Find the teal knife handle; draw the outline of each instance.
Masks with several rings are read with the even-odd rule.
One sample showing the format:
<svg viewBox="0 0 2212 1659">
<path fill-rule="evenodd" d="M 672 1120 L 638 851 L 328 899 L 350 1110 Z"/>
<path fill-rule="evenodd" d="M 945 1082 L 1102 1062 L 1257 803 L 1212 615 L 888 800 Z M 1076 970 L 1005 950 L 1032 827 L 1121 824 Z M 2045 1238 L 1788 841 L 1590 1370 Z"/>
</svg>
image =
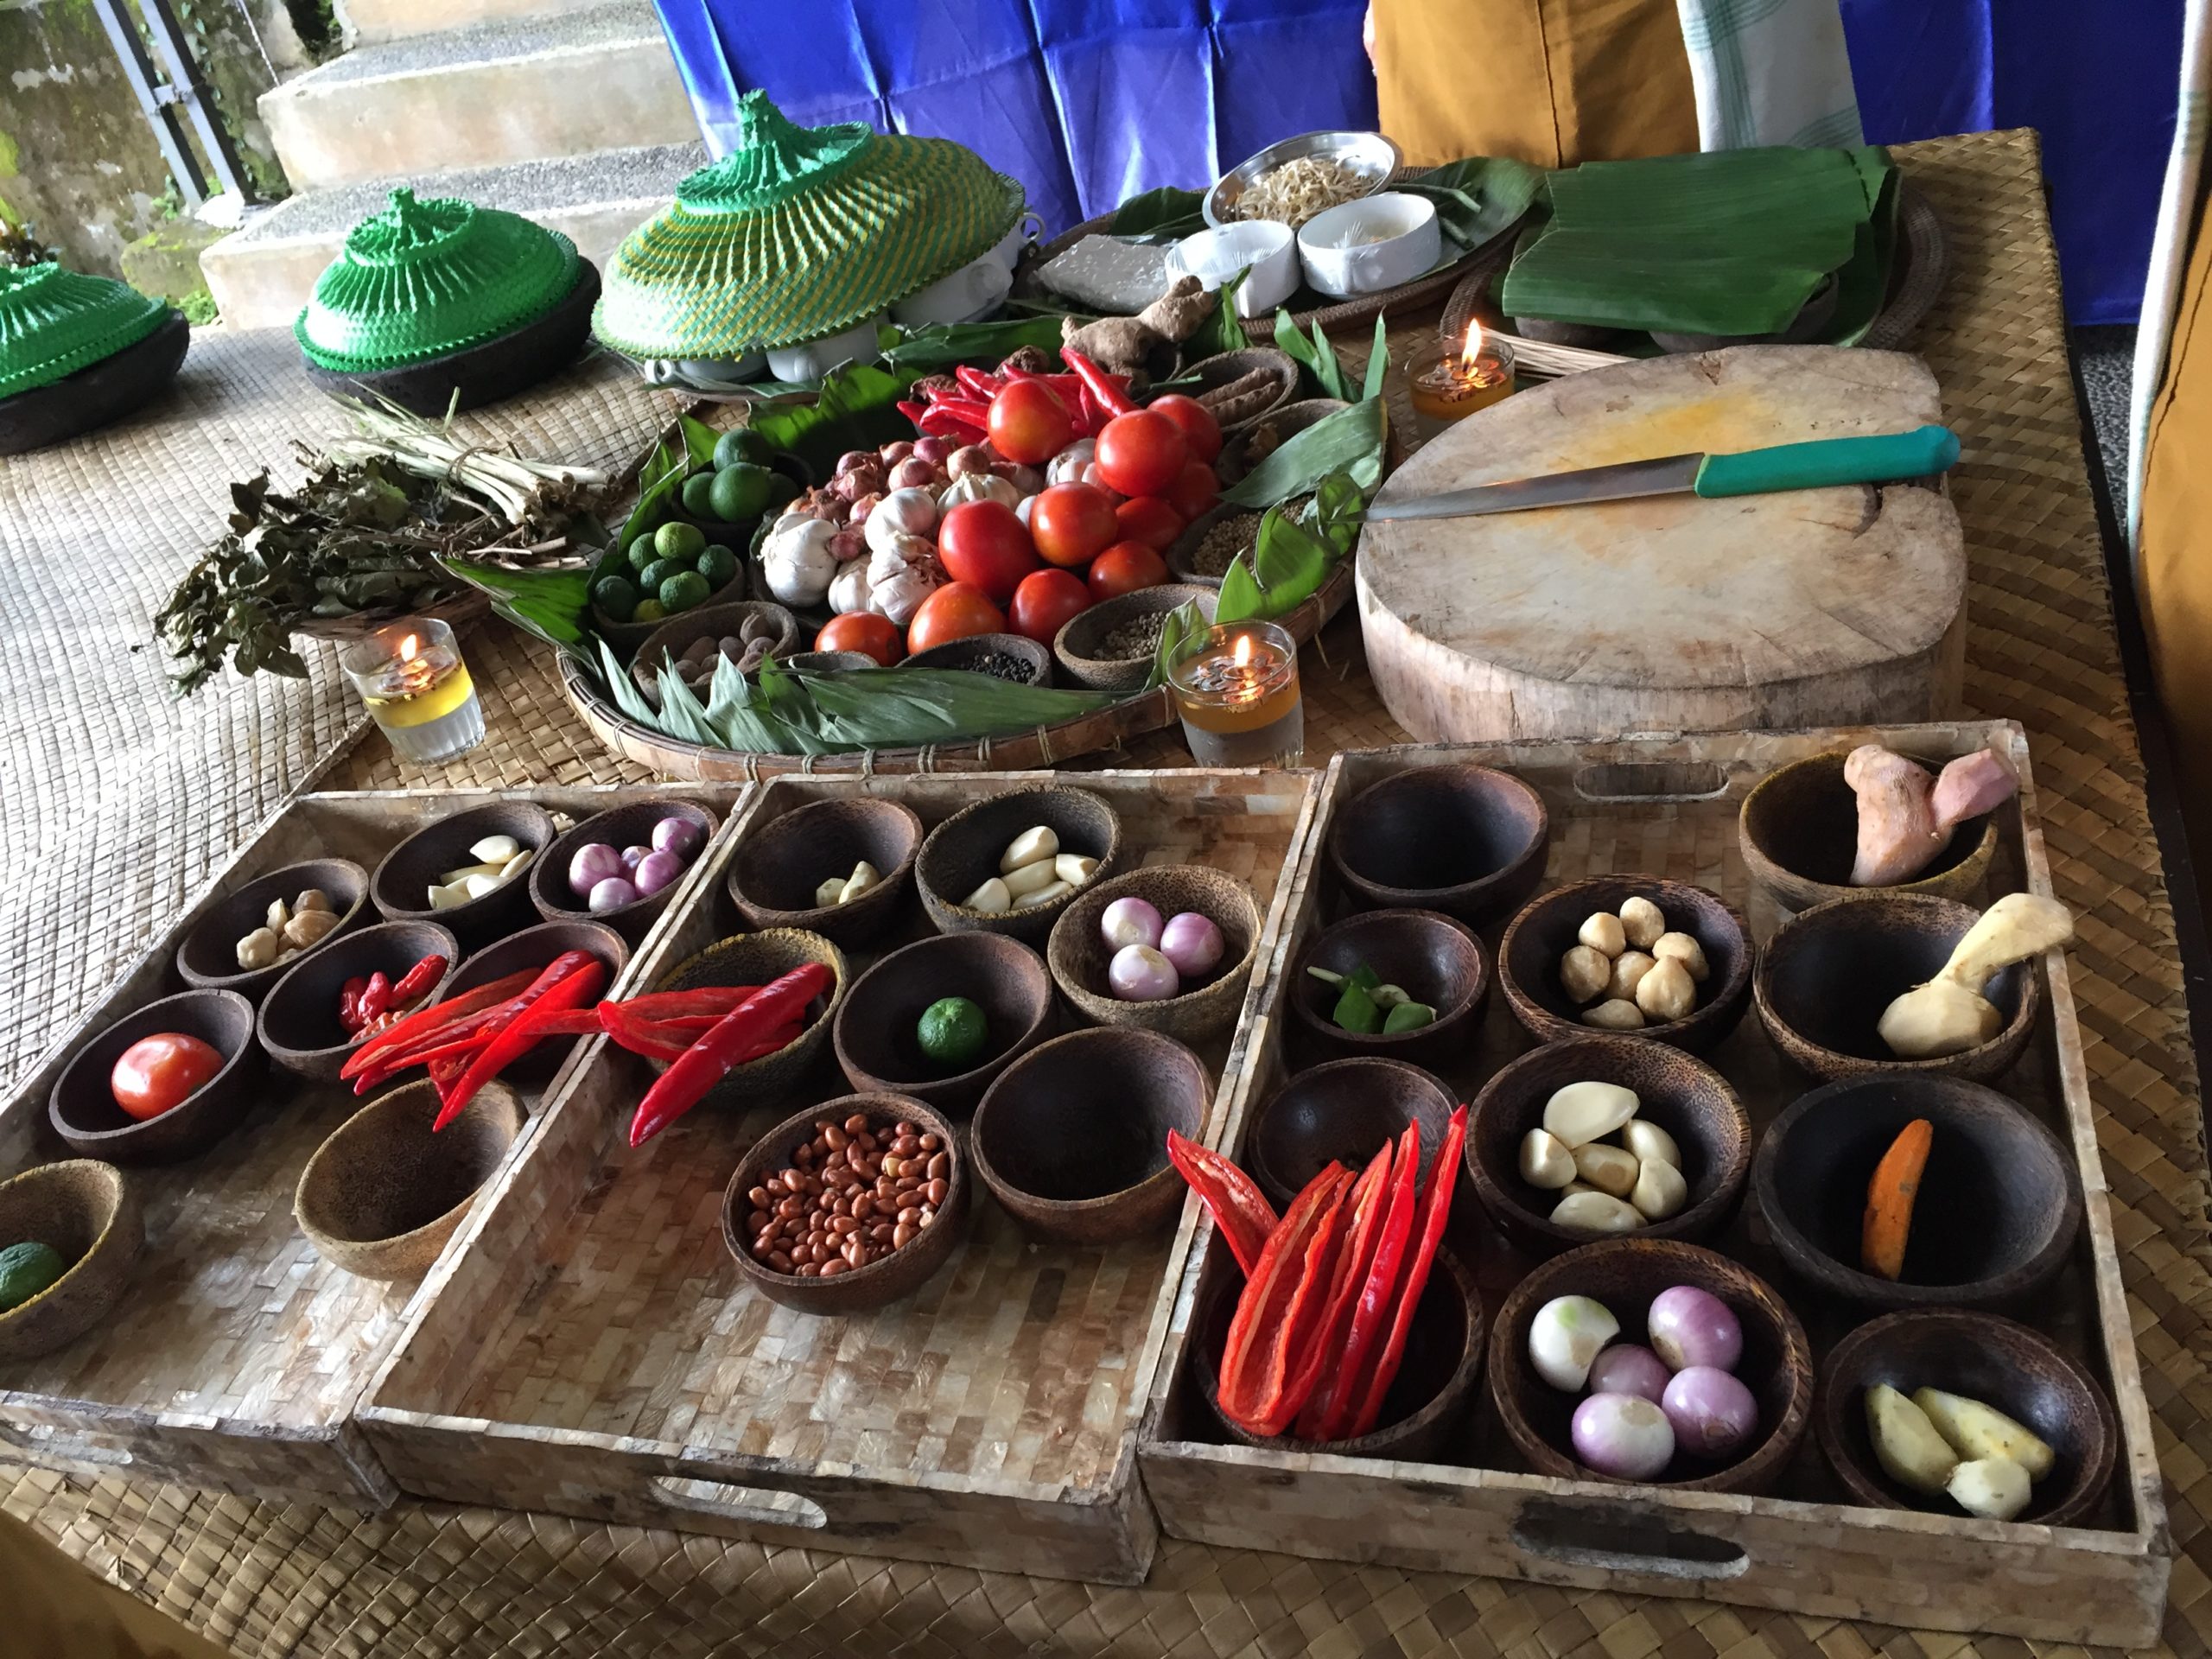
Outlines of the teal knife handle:
<svg viewBox="0 0 2212 1659">
<path fill-rule="evenodd" d="M 1948 428 L 1930 424 L 1905 434 L 1822 440 L 1729 454 L 1708 454 L 1699 466 L 1693 488 L 1702 498 L 1736 496 L 1850 483 L 1868 483 L 1935 475 L 1948 471 L 1959 460 L 1959 440 Z"/>
</svg>

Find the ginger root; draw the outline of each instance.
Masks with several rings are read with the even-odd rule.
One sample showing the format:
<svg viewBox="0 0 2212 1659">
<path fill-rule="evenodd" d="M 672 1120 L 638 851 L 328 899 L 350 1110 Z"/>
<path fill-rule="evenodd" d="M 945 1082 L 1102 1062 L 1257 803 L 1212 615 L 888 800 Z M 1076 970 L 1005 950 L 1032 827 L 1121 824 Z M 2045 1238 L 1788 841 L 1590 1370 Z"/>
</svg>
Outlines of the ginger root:
<svg viewBox="0 0 2212 1659">
<path fill-rule="evenodd" d="M 1179 344 L 1192 337 L 1217 308 L 1217 295 L 1205 289 L 1198 277 L 1187 274 L 1175 278 L 1167 289 L 1137 315 L 1136 320 L 1167 340 Z"/>
<path fill-rule="evenodd" d="M 1907 1059 L 1936 1058 L 1964 1052 L 1993 1039 L 2002 1027 L 2001 1014 L 1981 994 L 1987 981 L 2002 969 L 2069 941 L 2075 930 L 2072 912 L 2058 900 L 2024 893 L 2012 893 L 1995 900 L 1958 942 L 1945 965 L 1933 979 L 1893 999 L 1878 1022 L 1878 1033 L 1894 1054 Z"/>
<path fill-rule="evenodd" d="M 1155 365 L 1173 363 L 1174 343 L 1135 317 L 1114 316 L 1079 324 L 1073 317 L 1062 319 L 1063 348 L 1071 348 L 1085 355 L 1109 373 L 1126 375 L 1151 372 Z"/>
</svg>

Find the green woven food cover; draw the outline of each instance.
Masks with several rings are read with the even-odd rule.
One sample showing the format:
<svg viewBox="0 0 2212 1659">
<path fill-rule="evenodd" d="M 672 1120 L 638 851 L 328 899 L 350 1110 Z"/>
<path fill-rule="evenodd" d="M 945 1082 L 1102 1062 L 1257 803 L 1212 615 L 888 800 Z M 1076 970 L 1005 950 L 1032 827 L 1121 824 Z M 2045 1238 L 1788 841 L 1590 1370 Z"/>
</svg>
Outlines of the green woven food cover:
<svg viewBox="0 0 2212 1659">
<path fill-rule="evenodd" d="M 593 324 L 601 340 L 637 358 L 724 359 L 832 334 L 858 323 L 987 253 L 1017 225 L 1027 207 L 1021 188 L 963 146 L 945 140 L 876 134 L 860 123 L 799 129 L 757 90 L 740 102 L 741 142 L 732 153 L 682 181 L 672 206 L 626 238 L 610 265 Z"/>
<path fill-rule="evenodd" d="M 296 322 L 295 334 L 306 356 L 319 367 L 340 372 L 375 372 L 449 353 L 508 332 L 543 315 L 569 294 L 575 281 L 579 257 L 571 240 L 519 216 L 453 198 L 422 200 L 404 188 L 393 190 L 387 208 L 353 228 L 340 256 L 320 275 L 313 297 Z"/>
<path fill-rule="evenodd" d="M 51 263 L 23 267 L 0 267 L 0 397 L 48 385 L 144 340 L 165 321 L 169 308 L 114 280 L 76 272 Z"/>
</svg>

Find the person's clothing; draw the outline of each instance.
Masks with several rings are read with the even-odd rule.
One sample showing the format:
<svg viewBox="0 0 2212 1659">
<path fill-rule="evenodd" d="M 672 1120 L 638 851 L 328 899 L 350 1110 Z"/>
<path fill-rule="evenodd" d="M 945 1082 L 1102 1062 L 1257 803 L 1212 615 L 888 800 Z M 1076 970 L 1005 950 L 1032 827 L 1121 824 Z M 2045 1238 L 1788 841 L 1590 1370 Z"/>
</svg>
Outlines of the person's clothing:
<svg viewBox="0 0 2212 1659">
<path fill-rule="evenodd" d="M 1676 0 L 1696 99 L 1700 147 L 1707 151 L 1770 145 L 1817 147 L 1857 146 L 1865 141 L 1838 0 L 1767 0 L 1748 6 L 1737 0 Z"/>
<path fill-rule="evenodd" d="M 25 1659 L 232 1659 L 226 1651 L 91 1572 L 21 1522 L 0 1513 L 0 1599 L 5 1599 L 10 1637 L 0 1647 Z"/>
</svg>

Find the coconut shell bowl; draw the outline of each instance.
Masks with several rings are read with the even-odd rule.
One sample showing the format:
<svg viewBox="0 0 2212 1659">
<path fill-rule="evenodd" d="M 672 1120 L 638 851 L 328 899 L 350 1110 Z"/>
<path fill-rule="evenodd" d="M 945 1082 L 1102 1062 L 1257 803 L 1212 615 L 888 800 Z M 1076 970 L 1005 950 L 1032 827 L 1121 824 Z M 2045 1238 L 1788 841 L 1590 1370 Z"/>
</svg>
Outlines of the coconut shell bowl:
<svg viewBox="0 0 2212 1659">
<path fill-rule="evenodd" d="M 374 915 L 368 902 L 369 873 L 353 861 L 328 857 L 290 865 L 250 880 L 214 905 L 179 945 L 175 961 L 180 976 L 190 988 L 233 989 L 257 1002 L 298 961 L 330 945 Z M 241 939 L 264 925 L 272 904 L 281 899 L 289 908 L 302 893 L 310 890 L 322 892 L 338 924 L 289 962 L 249 969 L 238 967 L 238 947 Z"/>
<path fill-rule="evenodd" d="M 1084 886 L 1053 925 L 1046 956 L 1060 991 L 1084 1018 L 1096 1025 L 1141 1027 L 1186 1041 L 1197 1042 L 1233 1027 L 1244 999 L 1261 931 L 1262 913 L 1248 887 L 1230 875 L 1199 865 L 1152 866 Z M 1178 995 L 1149 1001 L 1128 1001 L 1113 995 L 1107 975 L 1115 950 L 1102 936 L 1101 921 L 1109 906 L 1125 896 L 1150 902 L 1164 920 L 1186 912 L 1204 915 L 1221 931 L 1224 949 L 1213 969 L 1185 980 Z"/>
<path fill-rule="evenodd" d="M 1347 802 L 1334 817 L 1325 843 L 1330 867 L 1350 901 L 1361 909 L 1409 908 L 1438 911 L 1476 927 L 1518 907 L 1533 893 L 1544 875 L 1549 817 L 1538 791 L 1510 773 L 1476 765 L 1414 767 L 1371 785 Z"/>
<path fill-rule="evenodd" d="M 740 985 L 764 986 L 804 964 L 815 962 L 829 969 L 834 979 L 830 991 L 810 1004 L 799 1036 L 780 1050 L 732 1068 L 702 1099 L 706 1105 L 742 1111 L 791 1091 L 804 1082 L 828 1049 L 836 1012 L 851 988 L 854 977 L 843 953 L 834 943 L 817 934 L 796 929 L 772 929 L 723 938 L 677 964 L 651 988 L 656 993 Z M 650 1063 L 656 1071 L 666 1069 L 658 1061 Z"/>
<path fill-rule="evenodd" d="M 1285 994 L 1298 1027 L 1325 1054 L 1384 1056 L 1424 1065 L 1442 1064 L 1461 1052 L 1477 1034 L 1492 980 L 1487 951 L 1465 924 L 1437 912 L 1388 909 L 1354 915 L 1322 930 L 1295 960 Z M 1397 1033 L 1358 1033 L 1338 1026 L 1333 1015 L 1342 992 L 1308 970 L 1315 969 L 1342 977 L 1363 966 L 1435 1011 L 1430 1025 Z"/>
<path fill-rule="evenodd" d="M 1281 1215 L 1296 1197 L 1332 1160 L 1352 1170 L 1363 1169 L 1384 1145 L 1395 1142 L 1410 1123 L 1421 1124 L 1420 1190 L 1426 1192 L 1428 1176 L 1459 1100 L 1451 1090 L 1427 1071 L 1401 1060 L 1376 1056 L 1358 1056 L 1332 1060 L 1296 1071 L 1261 1108 L 1247 1141 L 1246 1160 L 1250 1173 Z"/>
<path fill-rule="evenodd" d="M 1001 874 L 1001 859 L 1014 840 L 1033 828 L 1049 828 L 1057 836 L 1060 852 L 1096 859 L 1090 882 L 1115 875 L 1122 841 L 1119 816 L 1103 798 L 1090 791 L 1054 785 L 1015 789 L 970 804 L 939 823 L 925 839 L 916 865 L 916 881 L 929 919 L 943 932 L 980 931 L 1005 934 L 1041 946 L 1060 915 L 1084 889 L 1079 887 L 1027 908 L 993 913 L 968 907 L 966 902 L 987 880 Z"/>
<path fill-rule="evenodd" d="M 383 922 L 353 932 L 327 949 L 294 963 L 261 1003 L 257 1027 L 258 1039 L 275 1065 L 294 1075 L 318 1081 L 334 1081 L 359 1044 L 340 1024 L 338 1013 L 342 989 L 347 981 L 382 972 L 395 984 L 423 957 L 444 957 L 447 965 L 430 994 L 434 1001 L 449 986 L 461 961 L 461 950 L 451 931 L 430 921 Z"/>
<path fill-rule="evenodd" d="M 831 1032 L 838 1062 L 853 1089 L 865 1094 L 899 1095 L 947 1114 L 967 1114 L 1010 1064 L 1050 1036 L 1055 1022 L 1052 977 L 1038 952 L 1020 941 L 990 933 L 941 934 L 890 951 L 859 976 L 837 1008 Z M 921 1050 L 917 1027 L 925 1009 L 948 996 L 965 998 L 982 1008 L 986 1031 L 984 1048 L 971 1064 L 955 1067 L 933 1062 Z"/>
<path fill-rule="evenodd" d="M 707 807 L 683 800 L 637 801 L 594 815 L 557 837 L 525 872 L 531 902 L 539 917 L 547 921 L 589 920 L 613 928 L 631 946 L 639 943 L 673 899 L 683 880 L 680 875 L 654 893 L 597 913 L 570 884 L 570 866 L 576 854 L 588 845 L 601 844 L 620 850 L 632 846 L 652 848 L 656 828 L 671 817 L 690 827 L 678 834 L 688 837 L 688 850 L 680 855 L 687 870 L 702 857 L 719 823 L 715 814 Z"/>
<path fill-rule="evenodd" d="M 528 866 L 481 896 L 444 909 L 433 910 L 427 894 L 442 874 L 474 863 L 469 849 L 491 836 L 509 836 L 538 863 L 557 836 L 552 818 L 541 807 L 521 800 L 499 800 L 456 812 L 424 826 L 395 846 L 378 866 L 371 882 L 371 898 L 386 920 L 432 920 L 450 930 L 466 950 L 473 950 L 531 924 L 535 918 Z"/>
<path fill-rule="evenodd" d="M 255 1039 L 255 1010 L 246 998 L 233 990 L 190 990 L 149 1003 L 87 1040 L 62 1071 L 48 1096 L 48 1121 L 64 1142 L 79 1156 L 121 1164 L 163 1164 L 181 1161 L 205 1151 L 241 1123 L 257 1096 L 265 1059 Z M 114 1099 L 110 1074 L 124 1052 L 144 1037 L 171 1032 L 199 1039 L 216 1050 L 223 1063 L 213 1077 L 169 1109 L 142 1121 L 129 1116 Z"/>
<path fill-rule="evenodd" d="M 39 1166 L 0 1183 L 0 1239 L 8 1244 L 37 1243 L 51 1248 L 66 1265 L 59 1279 L 0 1315 L 0 1360 L 24 1360 L 58 1350 L 93 1328 L 119 1302 L 144 1242 L 140 1205 L 125 1174 L 106 1163 L 81 1158 Z"/>
<path fill-rule="evenodd" d="M 1943 851 L 1911 880 L 1879 888 L 1853 887 L 1849 878 L 1856 857 L 1857 797 L 1844 779 L 1845 751 L 1837 751 L 1792 762 L 1764 776 L 1745 798 L 1738 817 L 1738 841 L 1752 879 L 1788 911 L 1799 911 L 1836 899 L 1870 892 L 1924 894 L 1963 900 L 1979 899 L 1986 886 L 1999 837 L 1997 814 L 1985 814 L 1958 825 Z M 1921 763 L 1933 776 L 1937 768 Z"/>
<path fill-rule="evenodd" d="M 730 861 L 728 887 L 732 902 L 748 925 L 758 929 L 793 928 L 812 932 L 847 948 L 866 944 L 880 936 L 902 912 L 925 831 L 920 818 L 908 805 L 885 798 L 851 795 L 810 802 L 758 825 L 740 842 Z M 820 890 L 829 880 L 848 880 L 862 861 L 874 867 L 880 878 L 876 884 L 843 903 L 819 904 Z"/>
<path fill-rule="evenodd" d="M 606 971 L 601 994 L 610 990 L 627 963 L 630 952 L 626 937 L 607 922 L 576 918 L 546 922 L 516 932 L 470 955 L 441 987 L 436 1001 L 443 1002 L 518 972 L 540 970 L 564 953 L 579 950 L 596 959 Z M 543 1040 L 502 1071 L 501 1076 L 517 1085 L 540 1090 L 550 1082 L 582 1039 Z"/>
</svg>

